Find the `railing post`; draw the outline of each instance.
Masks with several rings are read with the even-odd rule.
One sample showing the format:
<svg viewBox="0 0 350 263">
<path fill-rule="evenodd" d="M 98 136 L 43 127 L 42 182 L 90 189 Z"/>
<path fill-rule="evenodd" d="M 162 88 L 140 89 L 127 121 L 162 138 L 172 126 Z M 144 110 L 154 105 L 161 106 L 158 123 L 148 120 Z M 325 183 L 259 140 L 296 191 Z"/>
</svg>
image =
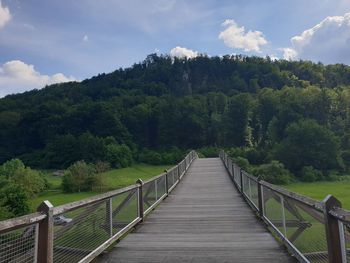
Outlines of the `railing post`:
<svg viewBox="0 0 350 263">
<path fill-rule="evenodd" d="M 39 225 L 38 250 L 38 262 L 41 263 L 53 263 L 53 243 L 54 233 L 53 210 L 53 206 L 50 202 L 46 200 L 46 201 L 42 202 L 38 208 L 37 211 L 47 215 L 46 216 L 46 217 Z"/>
<path fill-rule="evenodd" d="M 258 202 L 259 214 L 262 219 L 264 216 L 263 199 L 263 193 L 262 186 L 259 178 L 258 181 Z"/>
<path fill-rule="evenodd" d="M 168 170 L 167 169 L 163 172 L 165 172 L 165 186 L 166 194 L 168 197 L 169 193 L 169 185 L 168 174 Z"/>
<path fill-rule="evenodd" d="M 240 180 L 241 192 L 243 193 L 244 192 L 243 185 L 243 175 L 241 167 L 240 169 Z"/>
<path fill-rule="evenodd" d="M 110 237 L 114 236 L 113 235 L 113 211 L 112 202 L 112 198 L 110 198 L 106 200 L 106 230 L 108 226 L 108 228 Z"/>
<path fill-rule="evenodd" d="M 141 220 L 141 222 L 142 222 L 144 218 L 144 214 L 143 199 L 143 181 L 140 179 L 139 178 L 136 182 L 138 185 L 139 183 L 138 192 L 138 213 Z"/>
<path fill-rule="evenodd" d="M 329 211 L 336 207 L 341 207 L 341 202 L 337 199 L 331 195 L 328 195 L 323 201 L 324 207 L 324 211 L 325 225 L 327 242 L 328 254 L 328 259 L 330 263 L 339 263 L 346 262 L 346 259 L 343 259 L 343 241 L 340 234 L 340 225 L 339 220 L 330 215 Z"/>
<path fill-rule="evenodd" d="M 178 173 L 177 171 L 178 177 L 178 181 L 180 181 L 180 174 L 181 176 L 180 166 L 181 162 L 180 162 L 177 167 L 177 169 Z"/>
</svg>

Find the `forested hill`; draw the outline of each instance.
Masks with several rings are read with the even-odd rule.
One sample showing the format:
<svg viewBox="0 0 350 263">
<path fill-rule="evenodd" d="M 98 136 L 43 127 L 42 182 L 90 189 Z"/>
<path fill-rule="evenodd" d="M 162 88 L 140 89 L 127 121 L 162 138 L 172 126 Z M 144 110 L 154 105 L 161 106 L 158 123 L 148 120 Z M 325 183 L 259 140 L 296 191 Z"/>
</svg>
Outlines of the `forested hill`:
<svg viewBox="0 0 350 263">
<path fill-rule="evenodd" d="M 15 157 L 21 158 L 28 165 L 45 168 L 63 168 L 78 160 L 83 159 L 88 162 L 109 159 L 108 155 L 121 146 L 129 149 L 134 159 L 141 158 L 148 149 L 156 151 L 176 147 L 182 150 L 210 146 L 236 147 L 231 151 L 238 152 L 252 163 L 257 164 L 278 160 L 295 173 L 308 166 L 324 171 L 332 169 L 346 170 L 350 164 L 350 132 L 350 67 L 340 64 L 327 66 L 304 61 L 292 62 L 282 60 L 274 61 L 267 58 L 236 56 L 212 57 L 201 56 L 187 60 L 154 55 L 149 56 L 142 62 L 125 69 L 120 69 L 108 74 L 101 74 L 85 81 L 53 85 L 43 89 L 5 97 L 0 100 L 0 163 Z"/>
</svg>

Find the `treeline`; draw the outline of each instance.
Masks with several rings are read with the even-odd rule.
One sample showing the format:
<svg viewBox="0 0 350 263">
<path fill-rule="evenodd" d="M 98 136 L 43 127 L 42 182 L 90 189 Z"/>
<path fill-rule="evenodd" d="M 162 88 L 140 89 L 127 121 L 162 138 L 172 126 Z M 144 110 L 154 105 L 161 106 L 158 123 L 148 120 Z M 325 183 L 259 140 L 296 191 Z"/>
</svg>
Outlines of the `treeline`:
<svg viewBox="0 0 350 263">
<path fill-rule="evenodd" d="M 0 163 L 16 157 L 31 167 L 50 168 L 66 168 L 80 159 L 90 163 L 101 161 L 110 163 L 112 167 L 124 167 L 130 160 L 157 163 L 170 163 L 176 160 L 176 153 L 166 156 L 165 152 L 176 152 L 210 146 L 229 148 L 233 156 L 243 158 L 251 165 L 280 165 L 299 179 L 316 180 L 327 179 L 332 172 L 345 173 L 350 170 L 350 90 L 350 67 L 343 65 L 325 65 L 302 61 L 297 62 L 275 61 L 265 58 L 236 56 L 210 57 L 201 56 L 193 59 L 173 59 L 167 56 L 150 55 L 144 61 L 129 68 L 117 70 L 109 74 L 103 74 L 84 81 L 49 86 L 41 90 L 6 97 L 0 100 Z M 123 156 L 127 156 L 125 161 L 120 160 Z"/>
</svg>

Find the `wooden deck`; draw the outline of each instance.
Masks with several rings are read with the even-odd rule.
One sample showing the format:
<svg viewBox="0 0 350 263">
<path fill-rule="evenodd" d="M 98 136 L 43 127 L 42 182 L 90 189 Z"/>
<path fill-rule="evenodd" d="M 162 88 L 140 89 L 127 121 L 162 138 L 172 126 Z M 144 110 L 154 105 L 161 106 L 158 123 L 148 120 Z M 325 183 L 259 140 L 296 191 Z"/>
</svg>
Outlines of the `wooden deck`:
<svg viewBox="0 0 350 263">
<path fill-rule="evenodd" d="M 296 262 L 293 258 L 288 255 L 284 248 L 272 236 L 257 218 L 237 191 L 227 173 L 224 166 L 219 158 L 208 158 L 206 159 L 196 159 L 178 186 L 146 219 L 136 230 L 124 239 L 110 252 L 100 257 L 99 262 L 119 263 L 148 262 Z"/>
</svg>

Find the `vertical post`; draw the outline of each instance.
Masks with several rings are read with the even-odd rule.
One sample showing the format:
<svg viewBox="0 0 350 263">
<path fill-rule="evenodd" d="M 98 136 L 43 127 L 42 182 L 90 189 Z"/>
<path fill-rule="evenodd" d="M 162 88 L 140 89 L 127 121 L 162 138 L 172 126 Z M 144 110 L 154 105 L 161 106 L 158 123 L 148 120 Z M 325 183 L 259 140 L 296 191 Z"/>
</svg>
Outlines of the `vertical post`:
<svg viewBox="0 0 350 263">
<path fill-rule="evenodd" d="M 166 194 L 168 197 L 169 193 L 169 185 L 168 174 L 168 170 L 167 169 L 163 172 L 165 172 L 165 186 Z"/>
<path fill-rule="evenodd" d="M 243 175 L 241 167 L 240 169 L 240 180 L 241 192 L 243 193 L 244 192 L 243 183 Z"/>
<path fill-rule="evenodd" d="M 186 156 L 184 160 L 185 168 L 184 170 L 186 171 L 187 169 L 187 158 Z"/>
<path fill-rule="evenodd" d="M 249 194 L 250 199 L 252 199 L 251 183 L 250 178 L 247 178 L 248 182 Z"/>
<path fill-rule="evenodd" d="M 259 178 L 258 181 L 258 202 L 259 214 L 262 219 L 264 216 L 263 199 L 263 191 L 262 186 Z"/>
<path fill-rule="evenodd" d="M 53 263 L 53 243 L 54 233 L 53 210 L 53 206 L 50 202 L 46 200 L 41 203 L 37 210 L 39 212 L 46 214 L 46 218 L 39 224 L 38 249 L 38 262 L 41 263 Z"/>
<path fill-rule="evenodd" d="M 178 176 L 178 180 L 180 180 L 181 171 L 180 170 L 180 166 L 181 162 L 180 162 L 177 167 L 178 169 L 177 168 L 178 173 L 177 171 Z"/>
<path fill-rule="evenodd" d="M 157 178 L 155 181 L 154 179 L 155 186 L 154 184 L 155 190 L 155 203 L 158 199 L 158 186 L 157 188 L 158 184 L 157 182 L 158 180 Z"/>
<path fill-rule="evenodd" d="M 346 262 L 346 258 L 343 258 L 343 240 L 341 240 L 340 227 L 340 222 L 335 218 L 328 213 L 335 207 L 341 207 L 341 202 L 337 199 L 331 195 L 329 195 L 323 200 L 324 208 L 325 227 L 327 240 L 328 255 L 328 259 L 330 263 L 339 263 Z"/>
<path fill-rule="evenodd" d="M 108 218 L 109 232 L 111 238 L 113 235 L 113 211 L 112 202 L 112 198 L 109 198 L 106 202 L 106 218 Z"/>
<path fill-rule="evenodd" d="M 285 237 L 287 236 L 286 223 L 285 213 L 284 204 L 284 199 L 282 195 L 280 195 L 281 210 L 282 222 L 284 233 L 283 232 L 284 236 Z"/>
<path fill-rule="evenodd" d="M 39 234 L 39 223 L 37 223 L 35 224 L 35 228 L 34 232 L 35 231 L 34 252 L 33 263 L 37 263 L 38 261 L 38 250 Z"/>
<path fill-rule="evenodd" d="M 141 222 L 142 222 L 144 218 L 144 214 L 143 199 L 143 181 L 140 179 L 139 178 L 136 182 L 138 185 L 139 183 L 138 192 L 138 213 L 141 220 Z"/>
</svg>

